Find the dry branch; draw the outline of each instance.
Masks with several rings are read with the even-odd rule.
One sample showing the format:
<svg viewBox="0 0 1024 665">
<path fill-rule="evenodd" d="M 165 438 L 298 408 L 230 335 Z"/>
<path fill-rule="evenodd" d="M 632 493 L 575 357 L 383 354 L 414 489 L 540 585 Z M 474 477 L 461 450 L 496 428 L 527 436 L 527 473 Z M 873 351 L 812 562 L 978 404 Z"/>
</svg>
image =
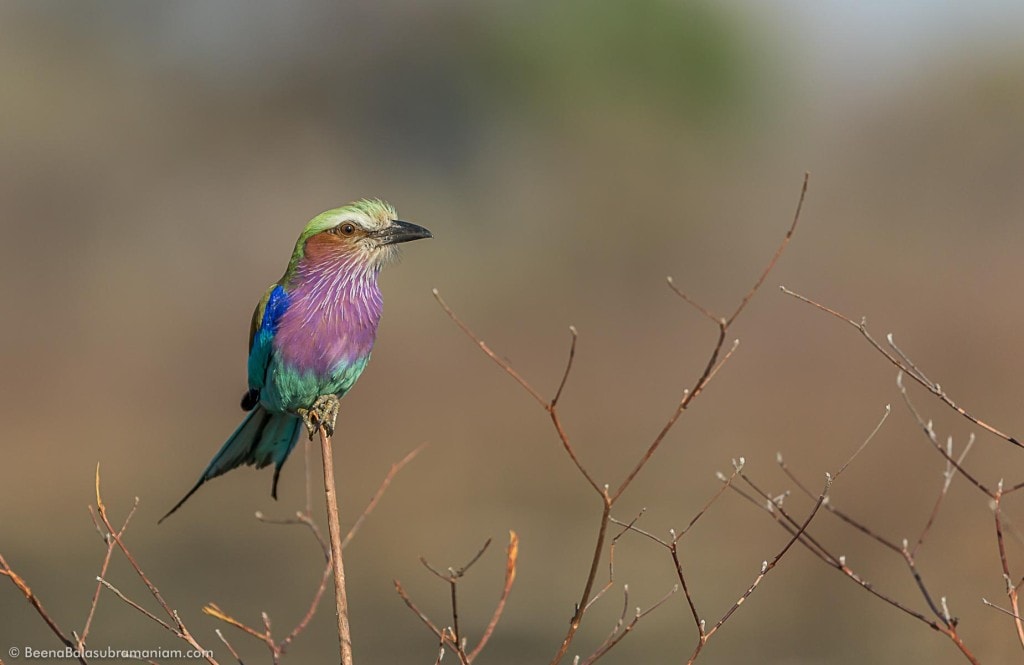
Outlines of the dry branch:
<svg viewBox="0 0 1024 665">
<path fill-rule="evenodd" d="M 788 245 L 798 225 L 807 190 L 809 175 L 805 174 L 793 219 L 782 241 L 755 281 L 728 317 L 717 317 L 677 287 L 670 276 L 667 283 L 679 297 L 694 307 L 719 328 L 718 338 L 702 371 L 692 386 L 684 390 L 678 403 L 658 433 L 612 492 L 608 484 L 599 483 L 580 459 L 562 424 L 558 409 L 559 400 L 567 383 L 574 361 L 578 336 L 576 329 L 570 325 L 571 343 L 565 370 L 552 398 L 548 400 L 514 367 L 491 349 L 487 343 L 460 319 L 434 288 L 433 294 L 445 313 L 478 347 L 488 357 L 521 386 L 548 415 L 564 450 L 580 474 L 599 497 L 602 507 L 589 570 L 566 633 L 549 665 L 558 665 L 568 652 L 593 597 L 596 578 L 604 551 L 613 507 L 647 465 L 682 414 L 699 394 L 703 391 L 736 349 L 735 342 L 723 356 L 723 349 L 730 328 L 760 288 Z"/>
<path fill-rule="evenodd" d="M 320 581 L 310 605 L 305 614 L 286 637 L 278 642 L 266 626 L 261 630 L 252 627 L 224 611 L 215 603 L 209 603 L 203 608 L 203 612 L 236 628 L 264 643 L 270 651 L 273 663 L 277 664 L 290 645 L 306 628 L 316 612 L 330 580 L 333 569 L 330 546 L 312 516 L 311 495 L 312 479 L 310 458 L 311 444 L 307 440 L 305 444 L 306 478 L 306 504 L 304 509 L 296 511 L 294 518 L 274 519 L 265 517 L 261 512 L 256 512 L 256 519 L 266 524 L 283 525 L 297 525 L 307 528 L 316 540 L 324 555 L 325 565 Z M 341 542 L 343 549 L 350 544 L 362 525 L 375 508 L 398 473 L 428 445 L 424 442 L 408 453 L 400 460 L 392 465 L 363 511 L 357 518 Z"/>
<path fill-rule="evenodd" d="M 796 522 L 782 506 L 781 502 L 762 489 L 746 475 L 742 475 L 744 482 L 754 492 L 753 496 L 733 486 L 733 490 L 773 517 L 780 526 L 792 535 L 798 534 L 794 539 L 819 559 L 840 572 L 871 594 L 944 635 L 952 641 L 968 661 L 977 665 L 978 661 L 959 635 L 957 619 L 950 614 L 945 597 L 941 597 L 937 603 L 917 567 L 915 555 L 917 547 L 910 549 L 908 539 L 899 544 L 881 535 L 869 526 L 837 508 L 831 501 L 825 504 L 827 510 L 842 521 L 886 548 L 900 556 L 914 580 L 920 594 L 934 618 L 930 618 L 922 612 L 912 609 L 879 589 L 848 566 L 845 556 L 835 554 L 805 528 L 800 534 Z M 777 461 L 785 474 L 807 495 L 812 494 L 786 466 L 780 453 Z M 836 477 L 846 469 L 852 459 L 861 452 L 878 431 L 881 421 L 848 461 L 842 465 Z M 937 506 L 918 537 L 918 544 L 923 541 L 934 520 Z M 947 469 L 936 506 L 940 503 L 942 496 L 948 491 L 949 473 Z M 890 411 L 887 406 L 883 422 Z M 951 449 L 948 457 L 952 459 Z"/>
</svg>

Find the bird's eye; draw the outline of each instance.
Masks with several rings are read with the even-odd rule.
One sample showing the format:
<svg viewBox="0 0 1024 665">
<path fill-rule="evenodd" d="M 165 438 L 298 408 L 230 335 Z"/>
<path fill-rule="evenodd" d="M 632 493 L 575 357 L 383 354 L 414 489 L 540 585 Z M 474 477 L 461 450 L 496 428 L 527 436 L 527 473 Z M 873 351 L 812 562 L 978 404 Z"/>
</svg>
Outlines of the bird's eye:
<svg viewBox="0 0 1024 665">
<path fill-rule="evenodd" d="M 355 226 L 351 223 L 344 223 L 337 227 L 335 227 L 335 231 L 340 235 L 347 236 L 352 236 L 355 232 Z"/>
</svg>

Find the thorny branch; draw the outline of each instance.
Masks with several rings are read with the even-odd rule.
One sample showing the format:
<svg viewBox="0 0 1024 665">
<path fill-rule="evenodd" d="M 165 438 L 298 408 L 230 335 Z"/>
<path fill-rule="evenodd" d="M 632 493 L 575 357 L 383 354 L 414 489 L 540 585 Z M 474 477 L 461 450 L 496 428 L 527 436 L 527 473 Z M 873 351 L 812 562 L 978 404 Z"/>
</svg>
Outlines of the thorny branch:
<svg viewBox="0 0 1024 665">
<path fill-rule="evenodd" d="M 548 400 L 536 389 L 507 361 L 494 352 L 485 341 L 460 319 L 442 298 L 437 289 L 433 289 L 434 296 L 448 317 L 495 363 L 523 388 L 549 416 L 563 448 L 581 475 L 601 499 L 602 510 L 589 571 L 564 638 L 550 665 L 558 665 L 568 651 L 592 598 L 595 582 L 605 547 L 612 508 L 648 463 L 685 410 L 705 388 L 736 349 L 735 342 L 723 356 L 726 338 L 732 325 L 758 291 L 788 245 L 797 227 L 807 191 L 809 174 L 805 174 L 793 219 L 783 239 L 759 276 L 728 317 L 717 317 L 677 287 L 670 276 L 667 282 L 674 292 L 717 326 L 719 330 L 718 338 L 703 369 L 695 383 L 684 391 L 678 403 L 661 429 L 613 492 L 607 484 L 599 483 L 581 461 L 562 424 L 558 409 L 558 403 L 572 368 L 578 335 L 577 330 L 570 326 L 571 342 L 567 365 L 553 398 Z"/>
</svg>

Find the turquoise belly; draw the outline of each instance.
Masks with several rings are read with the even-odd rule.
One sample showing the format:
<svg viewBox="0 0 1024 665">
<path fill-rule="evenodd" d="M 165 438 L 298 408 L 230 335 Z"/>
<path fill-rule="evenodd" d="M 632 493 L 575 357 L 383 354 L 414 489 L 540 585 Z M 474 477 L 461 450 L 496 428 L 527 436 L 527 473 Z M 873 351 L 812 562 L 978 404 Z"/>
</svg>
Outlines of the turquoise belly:
<svg viewBox="0 0 1024 665">
<path fill-rule="evenodd" d="M 271 361 L 266 378 L 266 382 L 260 392 L 261 401 L 266 408 L 272 411 L 283 411 L 293 413 L 300 408 L 309 409 L 320 395 L 334 394 L 341 398 L 352 386 L 360 376 L 369 360 L 369 356 L 352 361 L 339 363 L 327 376 L 321 376 L 309 370 L 299 371 L 286 365 L 276 358 Z"/>
</svg>

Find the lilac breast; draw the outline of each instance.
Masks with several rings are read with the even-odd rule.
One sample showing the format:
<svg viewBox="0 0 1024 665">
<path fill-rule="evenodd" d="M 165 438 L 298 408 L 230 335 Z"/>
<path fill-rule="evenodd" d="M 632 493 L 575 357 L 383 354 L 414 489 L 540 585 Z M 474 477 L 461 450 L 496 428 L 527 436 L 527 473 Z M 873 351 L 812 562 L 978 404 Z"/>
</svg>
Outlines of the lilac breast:
<svg viewBox="0 0 1024 665">
<path fill-rule="evenodd" d="M 374 270 L 352 270 L 343 265 L 331 270 L 298 270 L 289 293 L 289 308 L 281 317 L 274 342 L 275 352 L 283 366 L 301 375 L 310 373 L 314 376 L 326 378 L 339 370 L 367 358 L 371 352 L 382 310 L 382 299 Z"/>
</svg>

